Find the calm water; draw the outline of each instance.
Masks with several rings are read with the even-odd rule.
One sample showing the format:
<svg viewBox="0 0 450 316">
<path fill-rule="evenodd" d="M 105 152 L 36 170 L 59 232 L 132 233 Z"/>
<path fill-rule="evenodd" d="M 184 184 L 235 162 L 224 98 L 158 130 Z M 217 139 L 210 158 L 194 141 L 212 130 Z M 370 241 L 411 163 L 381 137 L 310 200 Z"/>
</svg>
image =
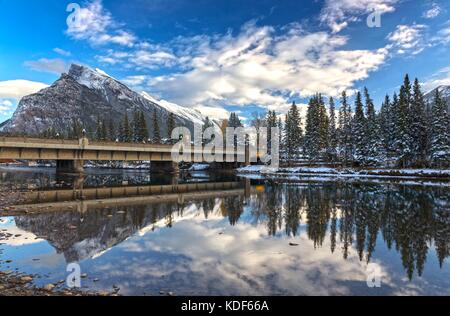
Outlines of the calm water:
<svg viewBox="0 0 450 316">
<path fill-rule="evenodd" d="M 86 276 L 81 285 L 93 290 L 111 290 L 114 285 L 119 286 L 121 294 L 159 295 L 160 291 L 171 291 L 178 295 L 378 295 L 427 294 L 450 295 L 450 187 L 404 185 L 393 183 L 336 183 L 332 182 L 276 183 L 261 180 L 244 183 L 241 179 L 237 188 L 179 195 L 167 194 L 153 199 L 126 197 L 103 198 L 102 204 L 87 196 L 77 201 L 63 201 L 60 195 L 54 197 L 51 193 L 76 189 L 109 188 L 123 186 L 171 185 L 175 183 L 228 182 L 238 180 L 228 177 L 200 174 L 193 178 L 187 174 L 180 179 L 150 177 L 146 172 L 97 171 L 82 179 L 55 175 L 52 170 L 2 169 L 0 173 L 1 186 L 23 190 L 30 189 L 49 192 L 45 199 L 26 201 L 30 205 L 50 203 L 51 209 L 39 215 L 0 218 L 0 228 L 17 236 L 8 240 L 0 240 L 0 270 L 12 270 L 41 275 L 35 283 L 43 285 L 67 278 L 67 263 L 78 262 Z M 366 282 L 371 271 L 375 271 L 381 282 L 381 288 L 369 288 Z"/>
</svg>

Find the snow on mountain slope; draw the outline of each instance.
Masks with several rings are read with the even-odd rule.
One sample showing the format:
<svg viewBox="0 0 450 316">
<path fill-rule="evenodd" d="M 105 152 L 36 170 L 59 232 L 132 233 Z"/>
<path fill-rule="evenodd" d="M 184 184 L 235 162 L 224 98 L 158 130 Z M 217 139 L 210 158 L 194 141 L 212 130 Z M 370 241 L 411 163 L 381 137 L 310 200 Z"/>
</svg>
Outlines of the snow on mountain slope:
<svg viewBox="0 0 450 316">
<path fill-rule="evenodd" d="M 145 92 L 141 92 L 141 96 L 148 100 L 177 115 L 191 121 L 196 125 L 202 126 L 206 118 L 198 111 L 194 109 L 190 109 L 164 100 L 157 100 Z"/>
<path fill-rule="evenodd" d="M 426 102 L 428 103 L 429 107 L 431 107 L 433 103 L 433 101 L 435 97 L 436 90 L 437 88 L 443 98 L 447 103 L 448 107 L 448 111 L 450 112 L 450 86 L 440 86 L 430 91 L 427 93 L 426 93 L 424 97 Z"/>
</svg>

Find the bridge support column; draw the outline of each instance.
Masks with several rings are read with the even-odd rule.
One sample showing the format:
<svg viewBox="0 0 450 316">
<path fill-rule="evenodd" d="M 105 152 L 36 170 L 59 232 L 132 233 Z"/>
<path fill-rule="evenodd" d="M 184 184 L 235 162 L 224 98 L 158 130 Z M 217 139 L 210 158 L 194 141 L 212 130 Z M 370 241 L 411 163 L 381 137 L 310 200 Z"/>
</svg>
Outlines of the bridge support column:
<svg viewBox="0 0 450 316">
<path fill-rule="evenodd" d="M 150 164 L 150 171 L 151 173 L 164 174 L 178 174 L 179 172 L 179 167 L 178 163 L 176 163 L 169 161 L 151 161 Z"/>
<path fill-rule="evenodd" d="M 56 168 L 57 172 L 70 173 L 83 173 L 84 171 L 84 161 L 80 160 L 57 160 L 57 166 Z"/>
</svg>

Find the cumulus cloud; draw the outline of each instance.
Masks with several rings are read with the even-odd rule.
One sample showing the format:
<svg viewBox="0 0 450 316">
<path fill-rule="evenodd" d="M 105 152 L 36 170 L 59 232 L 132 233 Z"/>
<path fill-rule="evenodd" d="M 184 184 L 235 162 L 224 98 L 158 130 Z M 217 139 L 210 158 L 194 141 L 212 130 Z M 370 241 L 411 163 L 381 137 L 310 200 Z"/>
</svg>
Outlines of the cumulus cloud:
<svg viewBox="0 0 450 316">
<path fill-rule="evenodd" d="M 423 51 L 427 45 L 424 39 L 424 32 L 427 28 L 427 26 L 420 24 L 416 24 L 412 25 L 398 25 L 395 30 L 388 35 L 387 38 L 391 43 L 388 47 L 394 49 L 396 53 L 402 55 L 407 53 L 410 54 L 415 55 Z"/>
<path fill-rule="evenodd" d="M 423 17 L 429 19 L 435 18 L 436 17 L 440 14 L 442 10 L 440 6 L 436 3 L 433 3 L 430 9 L 429 9 L 423 13 Z"/>
<path fill-rule="evenodd" d="M 63 60 L 58 58 L 54 59 L 51 59 L 43 58 L 36 61 L 27 61 L 26 60 L 25 65 L 30 68 L 37 71 L 47 72 L 51 73 L 60 74 L 68 71 L 70 65 Z"/>
<path fill-rule="evenodd" d="M 341 48 L 349 41 L 347 37 L 328 34 L 324 32 L 310 33 L 304 31 L 296 25 L 287 26 L 284 35 L 277 35 L 274 28 L 266 26 L 259 27 L 252 23 L 247 23 L 238 34 L 228 33 L 224 35 L 206 36 L 190 38 L 178 38 L 174 44 L 186 70 L 178 73 L 151 78 L 147 83 L 155 90 L 181 104 L 195 106 L 206 105 L 210 106 L 227 105 L 259 105 L 265 107 L 280 107 L 286 105 L 288 98 L 295 96 L 310 96 L 318 92 L 330 95 L 338 95 L 342 90 L 352 87 L 355 82 L 368 77 L 369 73 L 376 70 L 385 60 L 387 52 L 384 48 L 377 50 L 345 50 Z"/>
<path fill-rule="evenodd" d="M 136 40 L 136 35 L 121 29 L 121 25 L 114 21 L 110 12 L 104 9 L 101 0 L 93 0 L 84 7 L 72 12 L 68 18 L 68 25 L 67 34 L 73 38 L 79 40 L 86 40 L 94 45 L 115 44 L 126 46 L 133 46 Z"/>
<path fill-rule="evenodd" d="M 326 0 L 320 15 L 320 21 L 328 25 L 334 33 L 338 33 L 343 29 L 347 27 L 350 22 L 354 22 L 360 19 L 360 16 L 366 14 L 366 15 L 376 11 L 382 14 L 395 11 L 395 4 L 400 0 Z"/>
<path fill-rule="evenodd" d="M 30 81 L 26 80 L 11 80 L 7 81 L 0 81 L 0 98 L 8 98 L 20 100 L 24 96 L 35 93 L 44 88 L 49 86 L 43 83 Z"/>
</svg>

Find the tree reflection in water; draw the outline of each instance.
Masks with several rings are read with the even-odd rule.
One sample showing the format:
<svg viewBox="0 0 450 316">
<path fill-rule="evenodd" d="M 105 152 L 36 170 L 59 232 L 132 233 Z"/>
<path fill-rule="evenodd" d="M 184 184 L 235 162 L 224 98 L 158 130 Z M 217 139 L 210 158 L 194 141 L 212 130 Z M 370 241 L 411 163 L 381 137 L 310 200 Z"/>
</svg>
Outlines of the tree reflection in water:
<svg viewBox="0 0 450 316">
<path fill-rule="evenodd" d="M 332 184 L 299 186 L 279 185 L 267 186 L 262 196 L 253 196 L 251 202 L 252 214 L 267 225 L 268 234 L 274 237 L 284 224 L 286 235 L 297 236 L 300 224 L 305 224 L 308 238 L 313 241 L 315 247 L 322 247 L 329 230 L 331 252 L 335 253 L 339 239 L 344 259 L 348 259 L 350 247 L 354 245 L 361 261 L 369 263 L 376 248 L 376 244 L 379 233 L 389 249 L 393 248 L 400 253 L 403 265 L 410 280 L 415 270 L 422 275 L 429 248 L 434 246 L 441 266 L 450 252 L 450 209 L 449 192 L 448 188 L 418 187 L 394 185 L 348 184 Z"/>
</svg>

